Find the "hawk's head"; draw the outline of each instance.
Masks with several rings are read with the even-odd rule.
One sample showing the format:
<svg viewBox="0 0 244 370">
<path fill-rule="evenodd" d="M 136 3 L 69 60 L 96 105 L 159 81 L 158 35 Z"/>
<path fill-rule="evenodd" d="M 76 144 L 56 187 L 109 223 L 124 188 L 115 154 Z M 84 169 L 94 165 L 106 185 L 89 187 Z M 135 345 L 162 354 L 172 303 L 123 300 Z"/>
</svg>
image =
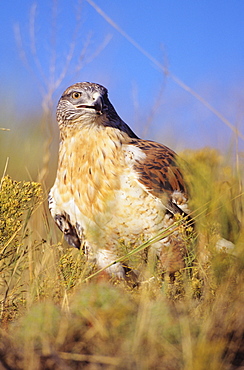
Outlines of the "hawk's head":
<svg viewBox="0 0 244 370">
<path fill-rule="evenodd" d="M 82 83 L 77 83 L 69 87 L 65 90 L 58 103 L 57 110 L 57 120 L 61 130 L 65 129 L 67 127 L 76 127 L 79 129 L 84 125 L 89 125 L 108 126 L 116 128 L 127 133 L 130 137 L 137 138 L 137 137 L 132 131 L 121 119 L 116 112 L 113 106 L 108 99 L 108 92 L 106 88 L 99 84 L 86 82 L 80 82 Z"/>
<path fill-rule="evenodd" d="M 57 108 L 57 119 L 60 124 L 65 123 L 70 124 L 66 121 L 88 121 L 93 122 L 99 117 L 105 114 L 114 110 L 111 104 L 108 99 L 108 92 L 106 88 L 98 84 L 86 82 L 78 83 L 71 86 L 65 90 L 59 101 Z"/>
</svg>

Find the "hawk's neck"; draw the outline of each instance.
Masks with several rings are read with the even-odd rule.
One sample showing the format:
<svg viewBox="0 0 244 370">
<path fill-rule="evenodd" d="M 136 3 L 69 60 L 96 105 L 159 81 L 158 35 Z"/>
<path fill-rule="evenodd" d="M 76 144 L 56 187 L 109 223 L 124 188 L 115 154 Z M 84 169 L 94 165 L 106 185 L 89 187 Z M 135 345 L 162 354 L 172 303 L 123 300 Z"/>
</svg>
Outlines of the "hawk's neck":
<svg viewBox="0 0 244 370">
<path fill-rule="evenodd" d="M 114 197 L 114 192 L 120 188 L 120 176 L 123 172 L 126 166 L 122 145 L 127 143 L 130 139 L 127 134 L 111 127 L 103 127 L 103 129 L 90 127 L 86 129 L 73 131 L 72 135 L 67 135 L 62 141 L 60 145 L 59 158 L 59 163 L 57 177 L 57 181 L 59 188 L 62 192 L 67 192 L 77 199 L 77 203 L 82 207 L 82 212 L 92 213 L 92 208 L 96 207 L 98 211 L 102 211 L 104 201 Z M 82 203 L 77 197 L 82 197 Z"/>
</svg>

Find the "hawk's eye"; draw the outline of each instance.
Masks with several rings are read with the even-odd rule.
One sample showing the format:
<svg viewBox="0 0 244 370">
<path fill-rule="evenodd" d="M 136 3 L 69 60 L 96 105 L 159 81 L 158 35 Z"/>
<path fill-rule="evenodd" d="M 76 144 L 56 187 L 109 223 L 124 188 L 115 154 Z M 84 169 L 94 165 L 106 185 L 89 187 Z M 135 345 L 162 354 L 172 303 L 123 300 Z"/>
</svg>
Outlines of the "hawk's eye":
<svg viewBox="0 0 244 370">
<path fill-rule="evenodd" d="M 79 99 L 81 97 L 81 93 L 79 92 L 73 92 L 72 94 L 72 98 L 75 99 Z"/>
</svg>

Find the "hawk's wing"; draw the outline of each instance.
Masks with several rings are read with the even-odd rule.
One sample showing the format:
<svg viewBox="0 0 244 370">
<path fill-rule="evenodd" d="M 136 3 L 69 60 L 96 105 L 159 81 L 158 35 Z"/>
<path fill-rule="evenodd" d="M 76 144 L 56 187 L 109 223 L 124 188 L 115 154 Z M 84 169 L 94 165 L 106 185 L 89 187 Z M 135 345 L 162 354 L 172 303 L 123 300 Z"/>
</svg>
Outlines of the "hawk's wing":
<svg viewBox="0 0 244 370">
<path fill-rule="evenodd" d="M 163 145 L 152 141 L 137 139 L 132 139 L 130 144 L 140 148 L 146 156 L 143 159 L 137 160 L 134 165 L 135 170 L 139 175 L 138 181 L 145 186 L 148 192 L 159 198 L 164 202 L 167 197 L 167 207 L 170 212 L 175 213 L 181 213 L 184 208 L 180 205 L 187 202 L 187 192 L 181 172 L 177 164 L 177 156 L 174 151 Z"/>
<path fill-rule="evenodd" d="M 53 198 L 53 194 L 55 186 L 56 185 L 54 185 L 49 194 L 48 198 L 49 208 L 55 222 L 60 230 L 63 232 L 65 240 L 69 243 L 68 244 L 76 248 L 80 249 L 81 245 L 81 241 L 77 233 L 77 225 L 75 226 L 71 224 L 69 215 L 64 211 L 61 211 L 56 205 L 55 199 Z"/>
</svg>

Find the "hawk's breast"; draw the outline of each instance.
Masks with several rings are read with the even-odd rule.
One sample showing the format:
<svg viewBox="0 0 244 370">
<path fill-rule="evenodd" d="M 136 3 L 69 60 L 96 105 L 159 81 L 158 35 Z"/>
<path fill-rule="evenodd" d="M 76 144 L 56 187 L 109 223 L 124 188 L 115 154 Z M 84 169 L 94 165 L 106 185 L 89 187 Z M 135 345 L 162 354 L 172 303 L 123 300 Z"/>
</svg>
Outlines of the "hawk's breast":
<svg viewBox="0 0 244 370">
<path fill-rule="evenodd" d="M 102 245 L 108 246 L 116 244 L 119 238 L 132 243 L 143 234 L 148 238 L 154 232 L 163 227 L 163 219 L 165 208 L 161 200 L 148 192 L 144 185 L 139 182 L 137 173 L 134 168 L 135 161 L 144 161 L 145 155 L 141 149 L 136 146 L 122 143 L 110 128 L 94 136 L 89 139 L 89 133 L 80 133 L 65 140 L 60 147 L 58 172 L 55 184 L 52 190 L 52 196 L 55 200 L 57 209 L 66 213 L 69 217 L 72 225 L 80 225 L 84 233 L 86 239 L 98 248 Z"/>
</svg>

